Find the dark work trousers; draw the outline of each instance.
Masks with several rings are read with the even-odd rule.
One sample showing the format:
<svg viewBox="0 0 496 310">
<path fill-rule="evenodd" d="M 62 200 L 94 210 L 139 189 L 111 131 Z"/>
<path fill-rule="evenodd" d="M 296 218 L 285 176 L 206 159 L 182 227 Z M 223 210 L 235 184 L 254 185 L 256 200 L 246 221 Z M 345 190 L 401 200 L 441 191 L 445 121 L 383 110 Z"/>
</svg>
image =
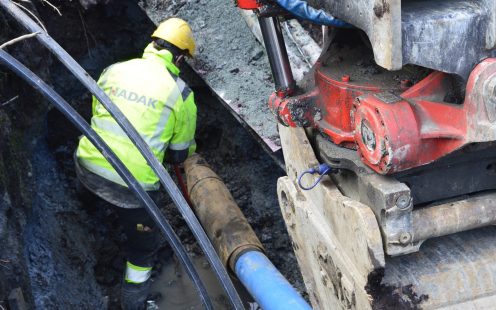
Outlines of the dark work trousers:
<svg viewBox="0 0 496 310">
<path fill-rule="evenodd" d="M 128 209 L 113 206 L 118 216 L 127 238 L 126 244 L 128 255 L 127 259 L 134 265 L 142 267 L 153 267 L 153 263 L 156 252 L 159 245 L 160 237 L 158 230 L 154 222 L 150 217 L 144 208 Z"/>
<path fill-rule="evenodd" d="M 134 195 L 128 188 L 121 186 L 105 179 L 89 171 L 80 165 L 75 158 L 75 166 L 78 179 L 78 191 L 81 196 L 85 196 L 92 195 L 110 205 L 111 205 L 113 210 L 118 216 L 120 223 L 124 230 L 127 239 L 125 246 L 128 253 L 128 261 L 134 265 L 141 267 L 153 267 L 153 261 L 161 240 L 159 231 L 154 222 L 148 214 L 146 210 Z M 159 191 L 150 191 L 148 193 L 155 202 L 159 201 Z M 90 201 L 95 199 L 84 199 L 83 200 Z"/>
</svg>

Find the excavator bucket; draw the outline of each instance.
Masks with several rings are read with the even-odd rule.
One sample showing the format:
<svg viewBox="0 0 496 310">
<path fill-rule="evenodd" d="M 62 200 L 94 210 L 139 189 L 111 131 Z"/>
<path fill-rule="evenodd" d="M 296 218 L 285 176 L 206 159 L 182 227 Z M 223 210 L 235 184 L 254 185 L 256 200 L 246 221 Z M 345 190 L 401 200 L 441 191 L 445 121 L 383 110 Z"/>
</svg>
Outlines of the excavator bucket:
<svg viewBox="0 0 496 310">
<path fill-rule="evenodd" d="M 283 150 L 293 150 L 284 154 L 288 175 L 278 180 L 278 192 L 281 210 L 284 217 L 311 301 L 314 309 L 493 309 L 496 298 L 496 227 L 492 226 L 431 239 L 422 244 L 418 252 L 392 257 L 385 254 L 381 232 L 375 215 L 368 206 L 342 195 L 334 182 L 327 175 L 319 186 L 310 191 L 301 190 L 296 182 L 297 174 L 318 163 L 310 143 L 303 129 L 279 126 Z"/>
</svg>

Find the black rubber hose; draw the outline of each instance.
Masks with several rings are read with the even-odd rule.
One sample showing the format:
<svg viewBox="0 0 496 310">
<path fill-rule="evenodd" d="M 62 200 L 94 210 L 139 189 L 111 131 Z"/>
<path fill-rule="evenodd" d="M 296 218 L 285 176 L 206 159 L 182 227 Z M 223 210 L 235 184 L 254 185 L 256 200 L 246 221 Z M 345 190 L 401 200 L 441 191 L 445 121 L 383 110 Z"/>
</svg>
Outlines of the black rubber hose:
<svg viewBox="0 0 496 310">
<path fill-rule="evenodd" d="M 99 101 L 113 117 L 144 157 L 158 177 L 180 212 L 198 242 L 228 297 L 234 309 L 244 309 L 243 304 L 226 270 L 222 264 L 211 243 L 201 225 L 174 182 L 168 173 L 149 148 L 147 144 L 117 106 L 113 104 L 111 100 L 83 68 L 52 38 L 38 25 L 28 16 L 22 11 L 10 0 L 0 0 L 0 5 L 29 31 L 33 33 L 39 33 L 36 37 L 42 44 L 50 50 Z"/>
<path fill-rule="evenodd" d="M 206 290 L 193 264 L 177 236 L 168 222 L 161 213 L 157 206 L 147 193 L 122 162 L 105 142 L 67 102 L 56 92 L 36 75 L 4 50 L 0 49 L 0 62 L 26 81 L 34 88 L 39 91 L 85 135 L 102 154 L 122 178 L 137 197 L 145 206 L 149 214 L 157 224 L 176 254 L 179 258 L 198 291 L 201 299 L 206 309 L 213 309 L 213 306 Z"/>
</svg>

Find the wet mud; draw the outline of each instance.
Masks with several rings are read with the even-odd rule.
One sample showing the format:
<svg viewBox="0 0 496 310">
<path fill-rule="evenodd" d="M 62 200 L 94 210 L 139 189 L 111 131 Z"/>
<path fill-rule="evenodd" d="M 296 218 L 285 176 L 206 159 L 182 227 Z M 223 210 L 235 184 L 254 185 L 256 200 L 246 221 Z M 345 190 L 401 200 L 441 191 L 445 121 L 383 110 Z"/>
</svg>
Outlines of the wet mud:
<svg viewBox="0 0 496 310">
<path fill-rule="evenodd" d="M 169 262 L 162 270 L 160 274 L 154 279 L 152 290 L 155 294 L 160 294 L 155 303 L 160 309 L 169 309 L 174 310 L 185 309 L 200 310 L 204 308 L 197 294 L 195 289 L 181 264 L 174 260 L 173 262 Z M 217 281 L 205 257 L 194 257 L 193 262 L 206 287 L 215 309 L 224 310 L 230 309 L 230 305 L 221 287 Z"/>
</svg>

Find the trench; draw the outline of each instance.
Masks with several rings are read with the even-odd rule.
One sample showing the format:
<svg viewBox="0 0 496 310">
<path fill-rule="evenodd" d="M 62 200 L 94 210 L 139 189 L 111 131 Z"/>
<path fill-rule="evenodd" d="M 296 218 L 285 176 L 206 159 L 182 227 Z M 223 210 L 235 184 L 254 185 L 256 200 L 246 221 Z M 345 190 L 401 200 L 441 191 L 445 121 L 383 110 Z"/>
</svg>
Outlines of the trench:
<svg viewBox="0 0 496 310">
<path fill-rule="evenodd" d="M 0 306 L 8 310 L 8 298 L 14 288 L 20 288 L 29 309 L 117 309 L 119 304 L 120 283 L 124 269 L 125 255 L 123 248 L 124 236 L 114 213 L 108 205 L 90 196 L 77 195 L 72 155 L 77 144 L 79 134 L 76 129 L 32 90 L 4 69 L 0 68 L 0 193 Z M 276 187 L 277 178 L 285 174 L 254 138 L 230 113 L 190 67 L 182 67 L 182 76 L 195 92 L 198 108 L 198 122 L 197 137 L 198 151 L 224 180 L 267 251 L 268 256 L 294 286 L 303 294 L 305 289 L 277 202 Z M 96 79 L 105 66 L 140 55 L 155 25 L 135 1 L 83 1 L 51 1 L 60 9 L 62 17 L 41 1 L 33 1 L 32 9 L 41 19 L 52 36 Z M 91 113 L 91 97 L 68 72 L 33 40 L 8 48 L 9 52 L 20 59 L 47 81 L 89 121 Z M 165 246 L 159 249 L 157 267 L 153 274 L 155 296 L 162 295 L 161 303 L 164 309 L 201 309 L 196 294 L 170 251 Z M 192 235 L 174 207 L 168 204 L 164 193 L 162 209 L 199 267 L 200 273 L 212 290 L 214 301 L 222 309 L 227 302 L 216 285 L 215 280 Z M 20 34 L 20 29 L 6 16 L 0 13 L 1 40 L 5 41 Z M 247 307 L 254 307 L 249 297 L 243 293 Z"/>
</svg>

